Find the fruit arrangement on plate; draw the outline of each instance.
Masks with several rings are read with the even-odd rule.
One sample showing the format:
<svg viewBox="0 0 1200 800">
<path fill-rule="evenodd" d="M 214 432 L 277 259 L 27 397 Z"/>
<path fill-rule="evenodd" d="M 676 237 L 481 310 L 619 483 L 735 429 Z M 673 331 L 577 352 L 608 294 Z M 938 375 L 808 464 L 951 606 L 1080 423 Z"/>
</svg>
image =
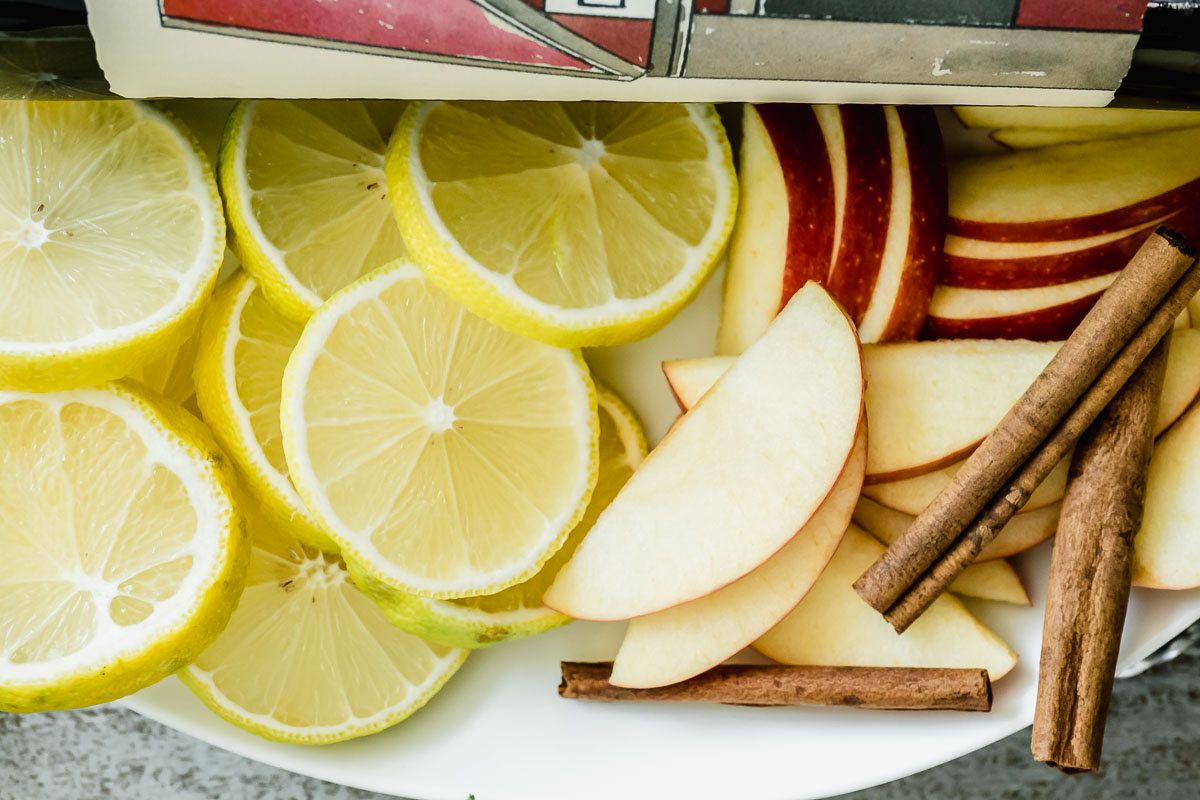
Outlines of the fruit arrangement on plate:
<svg viewBox="0 0 1200 800">
<path fill-rule="evenodd" d="M 1030 604 L 1012 557 L 1062 532 L 1103 453 L 1104 408 L 1136 409 L 1149 462 L 1128 474 L 1135 489 L 1124 589 L 1200 586 L 1200 531 L 1190 509 L 1200 481 L 1200 311 L 1185 291 L 1200 221 L 1200 114 L 962 107 L 955 117 L 925 107 L 748 105 L 722 116 L 705 104 L 240 100 L 217 140 L 201 145 L 165 105 L 116 101 L 0 102 L 0 275 L 0 678 L 0 710 L 24 712 L 85 706 L 128 695 L 173 674 L 226 721 L 273 740 L 314 744 L 359 737 L 398 723 L 427 703 L 475 649 L 511 644 L 576 620 L 630 621 L 611 665 L 563 664 L 566 697 L 983 709 L 1019 656 L 960 599 Z M 964 508 L 966 488 L 990 480 L 957 536 L 1010 478 L 1032 483 L 911 617 L 900 623 L 862 581 L 907 549 L 931 515 Z M 718 337 L 662 364 L 663 383 L 637 390 L 674 397 L 681 416 L 651 449 L 635 408 L 591 372 L 613 347 L 654 335 L 689 304 L 724 263 Z M 1046 430 L 1024 432 L 1022 458 L 997 477 L 978 464 L 1041 384 L 1076 389 Z M 751 646 L 776 666 L 719 666 Z M 985 131 L 1009 149 L 977 152 Z M 1053 425 L 1076 424 L 1068 442 Z"/>
</svg>

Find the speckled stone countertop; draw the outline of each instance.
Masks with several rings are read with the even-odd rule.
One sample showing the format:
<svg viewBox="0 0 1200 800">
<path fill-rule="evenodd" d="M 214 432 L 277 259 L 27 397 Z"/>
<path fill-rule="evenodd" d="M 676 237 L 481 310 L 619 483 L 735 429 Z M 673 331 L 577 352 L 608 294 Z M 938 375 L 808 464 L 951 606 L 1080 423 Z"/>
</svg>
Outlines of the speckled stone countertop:
<svg viewBox="0 0 1200 800">
<path fill-rule="evenodd" d="M 373 800 L 382 796 L 338 786 L 276 770 L 204 744 L 116 706 L 24 716 L 0 714 L 0 800 L 242 800 Z M 1117 683 L 1105 745 L 1105 767 L 1100 773 L 1067 778 L 1029 759 L 1027 729 L 985 749 L 907 779 L 843 797 L 847 800 L 959 800 L 1101 800 L 1152 797 L 1156 800 L 1190 800 L 1200 796 L 1200 653 L 1193 651 L 1174 661 Z"/>
</svg>

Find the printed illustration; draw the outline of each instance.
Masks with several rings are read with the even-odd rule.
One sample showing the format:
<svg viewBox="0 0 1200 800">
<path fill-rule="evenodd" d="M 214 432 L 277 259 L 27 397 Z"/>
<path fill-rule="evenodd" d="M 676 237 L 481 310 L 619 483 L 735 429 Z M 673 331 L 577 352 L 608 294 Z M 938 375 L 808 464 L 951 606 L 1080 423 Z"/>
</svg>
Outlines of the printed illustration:
<svg viewBox="0 0 1200 800">
<path fill-rule="evenodd" d="M 223 0 L 160 0 L 160 19 L 165 26 L 347 50 L 486 67 L 629 80 L 645 77 L 817 80 L 851 82 L 960 84 L 1065 88 L 1106 85 L 1112 76 L 1096 74 L 1108 64 L 1119 70 L 1128 44 L 1120 34 L 1138 31 L 1147 0 L 1107 0 L 1066 4 L 1052 0 L 791 0 L 436 0 Z"/>
</svg>

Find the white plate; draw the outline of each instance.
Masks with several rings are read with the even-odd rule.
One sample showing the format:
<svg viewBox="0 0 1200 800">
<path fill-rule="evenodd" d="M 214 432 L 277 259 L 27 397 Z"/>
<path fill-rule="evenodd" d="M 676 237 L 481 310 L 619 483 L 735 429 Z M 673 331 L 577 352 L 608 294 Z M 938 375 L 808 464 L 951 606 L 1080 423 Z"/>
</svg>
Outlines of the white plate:
<svg viewBox="0 0 1200 800">
<path fill-rule="evenodd" d="M 976 601 L 971 608 L 1020 653 L 1020 664 L 998 684 L 992 713 L 896 712 L 814 708 L 776 709 L 664 705 L 607 705 L 567 701 L 556 696 L 560 660 L 609 660 L 615 655 L 623 624 L 577 623 L 549 634 L 474 654 L 441 693 L 411 719 L 390 730 L 351 742 L 318 748 L 272 743 L 230 726 L 211 713 L 175 679 L 169 679 L 122 701 L 131 709 L 209 743 L 283 769 L 358 788 L 422 800 L 463 800 L 472 793 L 480 800 L 602 800 L 686 797 L 690 800 L 800 800 L 848 792 L 903 777 L 978 749 L 1032 723 L 1049 548 L 1047 544 L 1016 560 L 1036 605 L 1032 610 Z M 661 359 L 710 354 L 713 347 L 721 277 L 716 275 L 697 300 L 662 332 L 640 343 L 588 354 L 595 369 L 640 411 L 652 441 L 659 440 L 678 412 L 659 369 Z M 1170 592 L 1134 590 L 1123 643 L 1121 666 L 1144 657 L 1200 617 L 1200 591 Z"/>
</svg>

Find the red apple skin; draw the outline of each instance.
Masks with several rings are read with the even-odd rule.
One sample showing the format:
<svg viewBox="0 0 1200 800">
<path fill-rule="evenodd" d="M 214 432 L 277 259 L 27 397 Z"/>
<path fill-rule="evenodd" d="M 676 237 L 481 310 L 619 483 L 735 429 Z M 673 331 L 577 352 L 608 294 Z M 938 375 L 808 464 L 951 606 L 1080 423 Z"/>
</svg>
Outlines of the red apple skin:
<svg viewBox="0 0 1200 800">
<path fill-rule="evenodd" d="M 921 334 L 922 339 L 978 338 L 983 339 L 1028 339 L 1036 341 L 1057 341 L 1067 339 L 1101 295 L 1102 291 L 1064 304 L 1007 316 L 957 319 L 928 316 Z"/>
<path fill-rule="evenodd" d="M 1068 283 L 1120 270 L 1126 265 L 1140 246 L 1155 231 L 1152 226 L 1104 244 L 1051 255 L 1017 258 L 982 259 L 959 256 L 947 251 L 942 284 L 955 287 L 983 289 L 1009 289 L 1032 288 Z M 1184 208 L 1163 220 L 1162 224 L 1190 238 L 1195 238 L 1200 231 L 1200 206 Z"/>
<path fill-rule="evenodd" d="M 1110 233 L 1159 219 L 1183 208 L 1200 204 L 1200 179 L 1196 179 L 1159 195 L 1099 214 L 1070 218 L 1021 222 L 987 222 L 949 217 L 948 232 L 962 237 L 1003 242 L 1031 242 L 1075 239 Z"/>
<path fill-rule="evenodd" d="M 941 281 L 945 285 L 965 288 L 986 289 L 1010 289 L 1031 288 L 1063 284 L 1110 273 L 1124 267 L 1144 241 L 1154 232 L 1148 228 L 1123 238 L 1092 247 L 1053 255 L 1006 259 L 976 259 L 947 253 L 945 271 Z"/>
<path fill-rule="evenodd" d="M 912 188 L 912 207 L 907 257 L 898 292 L 886 328 L 877 341 L 903 341 L 917 338 L 923 327 L 933 293 L 944 267 L 943 245 L 945 237 L 948 201 L 945 152 L 941 133 L 933 108 L 918 106 L 899 106 L 898 111 L 905 135 Z"/>
<path fill-rule="evenodd" d="M 892 170 L 887 122 L 882 105 L 842 105 L 838 108 L 845 140 L 847 172 L 845 200 L 841 233 L 835 260 L 826 282 L 830 293 L 839 301 L 856 324 L 860 323 L 874 289 L 887 236 L 892 190 Z"/>
<path fill-rule="evenodd" d="M 835 243 L 833 239 L 835 202 L 830 162 L 824 136 L 812 107 L 805 104 L 779 104 L 757 104 L 756 110 L 769 134 L 782 170 L 788 195 L 789 225 L 779 311 L 808 280 L 824 283 Z"/>
</svg>

